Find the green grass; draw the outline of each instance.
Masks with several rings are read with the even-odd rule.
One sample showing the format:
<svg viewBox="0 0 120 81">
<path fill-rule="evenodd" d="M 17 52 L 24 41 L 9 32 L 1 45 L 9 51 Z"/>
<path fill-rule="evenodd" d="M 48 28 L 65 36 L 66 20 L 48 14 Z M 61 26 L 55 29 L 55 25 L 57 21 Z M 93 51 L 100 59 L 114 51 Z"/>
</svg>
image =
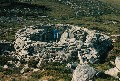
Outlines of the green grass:
<svg viewBox="0 0 120 81">
<path fill-rule="evenodd" d="M 6 18 L 11 17 L 11 19 L 15 20 L 17 19 L 13 19 L 14 17 L 13 18 L 14 14 L 13 16 L 14 13 L 17 17 L 21 17 L 21 19 L 22 19 L 20 23 L 16 21 L 13 21 L 8 19 L 4 19 L 2 23 L 2 21 L 0 21 L 0 29 L 2 29 L 2 31 L 0 31 L 0 32 L 4 32 L 4 31 L 7 33 L 3 33 L 0 38 L 0 40 L 14 41 L 13 40 L 15 39 L 14 36 L 16 32 L 17 31 L 21 28 L 25 27 L 22 25 L 33 25 L 43 23 L 50 23 L 52 19 L 54 22 L 56 18 L 57 20 L 66 19 L 67 19 L 72 16 L 73 16 L 73 11 L 69 8 L 70 7 L 63 4 L 61 4 L 53 0 L 38 0 L 33 2 L 31 2 L 33 3 L 29 5 L 32 6 L 33 4 L 39 7 L 43 6 L 47 8 L 48 8 L 48 10 L 42 9 L 42 10 L 38 8 L 37 12 L 34 7 L 30 8 L 31 10 L 30 12 L 26 12 L 24 8 L 26 6 L 22 5 L 24 7 L 22 7 L 18 5 L 17 7 L 17 5 L 14 7 L 8 5 L 8 7 L 3 7 L 4 6 L 0 5 L 1 6 L 0 10 L 2 11 L 0 13 L 1 17 L 5 17 Z M 16 8 L 21 9 L 19 10 L 24 11 L 20 13 L 24 15 L 20 15 L 18 12 L 20 11 L 16 12 L 9 12 L 9 10 L 13 9 Z M 44 15 L 48 16 L 47 18 L 37 17 L 40 16 L 36 14 Z M 13 29 L 10 31 L 8 31 L 10 27 L 11 28 Z M 8 11 L 3 11 L 4 8 Z M 9 22 L 10 21 L 12 22 Z M 33 21 L 35 22 L 32 22 Z"/>
<path fill-rule="evenodd" d="M 25 26 L 22 25 L 33 25 L 41 23 L 50 23 L 57 24 L 55 23 L 70 24 L 77 25 L 83 27 L 85 27 L 89 29 L 94 29 L 98 30 L 102 32 L 113 34 L 120 34 L 120 13 L 116 13 L 119 11 L 120 7 L 120 0 L 98 0 L 102 2 L 103 2 L 104 5 L 103 6 L 99 5 L 99 8 L 103 10 L 104 12 L 103 14 L 99 15 L 92 15 L 86 16 L 86 13 L 82 13 L 85 14 L 81 16 L 81 14 L 77 17 L 76 17 L 74 12 L 76 11 L 75 9 L 71 9 L 70 6 L 68 6 L 63 3 L 59 3 L 58 1 L 54 0 L 33 0 L 32 4 L 35 4 L 39 6 L 44 6 L 50 9 L 50 10 L 45 11 L 43 10 L 48 17 L 47 18 L 35 17 L 29 16 L 25 16 L 22 18 L 27 20 L 24 22 L 25 21 L 18 23 L 14 22 L 10 22 L 10 23 L 6 20 L 5 24 L 0 21 L 0 30 L 1 28 L 3 32 L 4 31 L 9 28 L 11 27 L 12 29 L 1 35 L 0 40 L 4 40 L 5 39 L 9 41 L 13 41 L 15 40 L 14 37 L 16 31 Z M 32 74 L 28 81 L 35 81 L 39 79 L 43 79 L 46 78 L 52 81 L 58 81 L 56 80 L 65 81 L 70 81 L 72 77 L 72 73 L 70 73 L 68 69 L 67 71 L 64 64 L 57 64 L 59 65 L 51 64 L 47 64 L 49 65 L 44 65 L 41 67 L 45 69 L 44 71 L 40 71 Z M 110 60 L 114 61 L 116 56 L 120 56 L 120 43 L 115 43 L 114 45 L 114 49 L 110 52 L 108 58 L 107 58 L 105 63 L 101 64 L 96 64 L 92 66 L 103 71 L 107 70 L 113 67 L 109 62 Z M 83 1 L 81 0 L 74 0 L 72 1 L 77 3 L 75 4 L 82 5 L 82 10 L 89 8 L 89 7 L 94 7 L 94 5 L 92 4 L 87 3 L 88 0 Z M 101 78 L 97 78 L 96 81 L 118 81 L 112 77 L 111 78 L 107 78 L 105 79 Z M 96 4 L 98 4 L 95 0 L 91 0 Z M 114 21 L 118 23 L 115 24 L 110 21 Z M 33 14 L 36 14 L 36 12 L 33 12 Z M 87 13 L 90 12 L 88 9 Z M 83 2 L 82 4 L 80 3 Z M 91 8 L 89 9 L 92 10 Z M 35 22 L 30 22 L 33 21 Z"/>
<path fill-rule="evenodd" d="M 38 0 L 32 3 L 34 4 L 43 5 L 48 7 L 52 9 L 49 13 L 48 11 L 48 16 L 53 17 L 51 18 L 56 18 L 60 19 L 64 17 L 67 18 L 71 17 L 72 15 L 73 17 L 73 11 L 69 8 L 70 7 L 63 4 L 61 4 L 54 0 Z"/>
<path fill-rule="evenodd" d="M 113 6 L 118 9 L 120 9 L 120 0 L 98 0 L 104 2 Z"/>
<path fill-rule="evenodd" d="M 118 34 L 120 31 L 120 23 L 116 24 L 104 24 L 106 23 L 113 20 L 115 21 L 119 21 L 120 19 L 120 18 L 119 14 L 116 14 L 116 10 L 115 13 L 108 13 L 107 10 L 111 10 L 109 11 L 113 12 L 115 11 L 111 11 L 112 10 L 112 6 L 110 6 L 100 3 L 101 5 L 98 5 L 98 7 L 102 10 L 104 10 L 104 13 L 100 15 L 94 16 L 90 16 L 86 17 L 85 14 L 82 18 L 81 16 L 76 18 L 75 14 L 76 10 L 75 9 L 71 9 L 70 6 L 68 6 L 62 3 L 60 3 L 55 0 L 37 0 L 35 1 L 33 0 L 32 4 L 36 4 L 38 6 L 44 6 L 50 9 L 51 10 L 46 10 L 44 11 L 43 9 L 42 13 L 45 12 L 48 17 L 48 18 L 33 17 L 29 16 L 25 16 L 22 18 L 27 20 L 26 21 L 19 23 L 14 22 L 8 23 L 10 22 L 6 21 L 3 23 L 1 21 L 0 28 L 4 28 L 2 29 L 4 30 L 11 27 L 12 28 L 13 28 L 11 32 L 6 33 L 2 35 L 1 35 L 0 39 L 13 40 L 14 40 L 14 36 L 16 31 L 21 28 L 25 26 L 22 25 L 33 25 L 41 23 L 52 23 L 56 24 L 57 23 L 61 23 L 66 24 L 66 23 L 82 26 L 92 29 L 97 29 L 103 32 L 108 32 L 112 34 Z M 89 7 L 90 7 L 90 11 L 92 7 L 92 6 L 95 6 L 92 4 L 88 4 L 87 1 L 82 3 L 84 4 L 81 4 L 82 0 L 78 1 L 80 2 L 76 1 L 72 1 L 75 2 L 79 5 L 82 5 L 82 8 L 83 10 Z M 95 5 L 96 4 L 97 5 L 97 1 L 93 1 Z M 34 15 L 37 13 L 35 12 L 33 10 L 33 15 Z M 39 11 L 36 12 L 39 13 L 41 12 Z M 100 6 L 103 5 L 104 5 L 104 7 Z M 30 21 L 35 21 L 33 22 Z M 100 12 L 102 12 L 101 10 Z"/>
<path fill-rule="evenodd" d="M 57 81 L 61 79 L 64 79 L 61 81 L 70 81 L 72 76 L 71 71 L 70 71 L 65 68 L 65 64 L 55 63 L 49 63 L 46 65 L 42 66 L 43 69 L 44 67 L 44 71 L 42 71 L 36 72 L 31 75 L 33 79 L 34 78 L 42 79 L 47 78 L 47 80 L 52 81 Z"/>
</svg>

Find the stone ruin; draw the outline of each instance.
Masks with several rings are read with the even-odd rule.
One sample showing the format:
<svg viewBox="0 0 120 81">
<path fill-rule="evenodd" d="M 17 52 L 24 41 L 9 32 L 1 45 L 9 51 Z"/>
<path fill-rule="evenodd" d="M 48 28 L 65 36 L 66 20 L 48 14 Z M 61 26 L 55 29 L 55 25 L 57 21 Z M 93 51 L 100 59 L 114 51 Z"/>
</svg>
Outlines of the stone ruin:
<svg viewBox="0 0 120 81">
<path fill-rule="evenodd" d="M 76 52 L 80 61 L 80 64 L 89 63 L 96 63 L 104 60 L 107 56 L 107 54 L 110 50 L 112 46 L 112 42 L 109 37 L 109 36 L 106 35 L 94 30 L 88 30 L 87 28 L 70 25 L 57 24 L 55 25 L 47 24 L 49 25 L 43 25 L 24 27 L 26 28 L 21 29 L 16 33 L 15 38 L 16 38 L 14 48 L 15 46 L 16 53 L 18 53 L 20 55 L 38 56 L 42 59 L 43 59 L 49 62 L 61 62 L 68 61 L 68 59 L 72 57 L 72 53 L 75 52 Z"/>
<path fill-rule="evenodd" d="M 104 61 L 107 56 L 107 54 L 110 50 L 112 47 L 112 42 L 110 39 L 110 37 L 98 31 L 93 30 L 89 30 L 86 28 L 72 25 L 66 24 L 68 25 L 58 24 L 54 24 L 56 25 L 50 24 L 45 25 L 41 24 L 41 25 L 32 26 L 28 26 L 18 31 L 17 32 L 15 36 L 15 40 L 12 46 L 14 46 L 15 51 L 8 55 L 14 59 L 17 59 L 17 61 L 12 60 L 7 62 L 9 63 L 7 64 L 14 64 L 14 67 L 18 68 L 21 67 L 21 61 L 24 61 L 25 63 L 22 70 L 19 72 L 23 74 L 25 71 L 25 69 L 32 68 L 34 73 L 34 71 L 38 71 L 42 64 L 44 63 L 53 62 L 68 63 L 67 66 L 68 67 L 73 70 L 72 66 L 73 67 L 74 67 L 73 77 L 72 81 L 87 81 L 92 79 L 96 73 L 96 70 L 88 65 L 88 63 L 96 63 Z M 35 67 L 30 67 L 28 63 L 31 59 L 35 59 L 33 60 L 38 62 L 35 65 Z M 5 65 L 3 65 L 3 68 L 8 68 L 11 66 Z M 109 71 L 106 71 L 106 74 L 109 74 Z M 111 71 L 115 70 L 113 69 L 114 70 L 109 70 Z M 78 59 L 79 61 L 79 62 L 77 61 Z M 118 71 L 115 72 L 118 73 Z"/>
</svg>

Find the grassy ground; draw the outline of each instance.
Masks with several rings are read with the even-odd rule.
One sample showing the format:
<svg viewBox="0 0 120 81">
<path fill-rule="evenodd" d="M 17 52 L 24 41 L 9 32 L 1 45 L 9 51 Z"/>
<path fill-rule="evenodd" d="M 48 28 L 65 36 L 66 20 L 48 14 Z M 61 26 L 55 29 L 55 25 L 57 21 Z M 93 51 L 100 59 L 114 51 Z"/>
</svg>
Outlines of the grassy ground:
<svg viewBox="0 0 120 81">
<path fill-rule="evenodd" d="M 59 4 L 59 3 L 53 0 L 39 0 L 35 1 L 27 4 L 31 7 L 25 6 L 25 4 L 21 4 L 17 6 L 13 7 L 14 6 L 11 6 L 16 4 L 9 5 L 11 4 L 9 1 L 9 4 L 5 3 L 1 3 L 0 6 L 1 6 L 0 11 L 0 16 L 1 14 L 0 18 L 1 22 L 0 20 L 0 35 L 1 35 L 0 39 L 3 40 L 4 40 L 4 39 L 9 41 L 14 40 L 14 36 L 16 31 L 23 27 L 25 26 L 23 25 L 33 25 L 43 23 L 50 23 L 52 19 L 53 23 L 54 21 L 71 17 L 73 15 L 73 11 L 69 8 L 70 7 L 62 4 Z M 45 7 L 49 9 L 45 9 L 41 7 Z M 16 11 L 13 12 L 14 8 Z M 42 16 L 46 16 L 47 17 L 42 17 Z M 31 5 L 35 4 L 34 5 L 34 6 Z M 11 30 L 8 29 L 11 28 Z M 27 9 L 28 8 L 30 9 Z"/>
<path fill-rule="evenodd" d="M 98 0 L 104 2 L 113 6 L 118 9 L 120 9 L 120 1 L 118 0 Z"/>
<path fill-rule="evenodd" d="M 49 17 L 42 18 L 44 17 L 40 17 L 40 15 L 35 15 L 35 14 L 38 14 L 38 11 L 31 13 L 34 14 L 32 15 L 30 16 L 27 15 L 19 16 L 17 14 L 17 17 L 21 18 L 21 20 L 20 22 L 16 21 L 12 21 L 12 19 L 15 20 L 14 17 L 16 18 L 16 16 L 13 17 L 14 16 L 3 15 L 1 14 L 2 12 L 0 11 L 0 18 L 4 18 L 1 20 L 0 21 L 0 40 L 4 40 L 13 41 L 14 39 L 15 32 L 26 25 L 32 25 L 42 23 L 54 23 L 54 24 L 58 23 L 69 24 L 78 25 L 82 27 L 86 27 L 90 29 L 94 29 L 98 30 L 102 32 L 113 34 L 120 34 L 120 14 L 115 12 L 118 10 L 119 12 L 120 6 L 120 1 L 118 0 L 98 0 L 103 2 L 105 6 L 101 8 L 99 5 L 100 9 L 104 9 L 104 13 L 100 15 L 94 16 L 95 15 L 85 16 L 87 15 L 81 16 L 81 15 L 76 17 L 75 13 L 74 13 L 76 10 L 72 8 L 71 10 L 70 5 L 66 5 L 55 0 L 33 0 L 32 4 L 36 4 L 38 6 L 44 6 L 50 9 L 48 10 L 42 9 L 44 10 L 40 12 L 42 12 L 46 14 L 44 15 Z M 44 66 L 45 70 L 44 71 L 40 71 L 36 73 L 31 74 L 29 80 L 27 81 L 35 81 L 39 79 L 48 79 L 51 81 L 70 81 L 71 77 L 72 78 L 71 74 L 73 73 L 62 72 L 61 70 L 65 70 L 66 69 L 62 66 L 66 66 L 64 64 L 53 66 L 52 65 L 54 64 L 52 64 Z M 120 42 L 116 42 L 118 43 L 114 43 L 114 48 L 109 54 L 108 58 L 107 58 L 105 63 L 101 64 L 98 64 L 92 65 L 96 68 L 104 71 L 110 68 L 114 67 L 109 62 L 110 60 L 114 61 L 116 56 L 120 56 Z M 96 81 L 118 81 L 112 77 L 110 78 L 97 78 Z M 83 8 L 81 9 L 83 10 L 88 8 L 95 5 L 92 4 L 89 4 L 89 6 L 87 5 L 88 3 L 86 2 L 85 1 L 82 5 Z M 112 9 L 116 9 L 114 10 L 116 11 L 112 10 L 112 12 L 111 13 L 105 12 L 108 11 Z M 81 1 L 76 3 L 80 5 L 82 4 L 79 3 L 83 0 L 78 0 Z M 1 73 L 0 72 L 0 76 L 2 76 L 5 74 Z M 8 9 L 10 7 L 4 7 Z M 35 10 L 35 8 L 30 9 L 33 10 Z M 93 2 L 96 4 L 99 4 L 95 2 Z M 75 2 L 76 0 L 72 1 Z M 20 9 L 23 10 L 24 12 L 24 9 Z M 6 78 L 6 74 L 5 77 L 3 78 Z M 91 0 L 94 1 L 96 0 Z M 89 0 L 85 0 L 87 1 Z M 1 3 L 0 5 L 1 7 Z M 29 12 L 27 13 L 29 14 Z M 11 12 L 10 14 L 12 14 Z M 16 14 L 15 12 L 14 14 Z M 14 76 L 13 74 L 12 76 Z M 7 78 L 9 78 L 8 76 Z M 89 10 L 88 11 L 89 13 Z M 12 29 L 9 29 L 10 28 Z M 19 75 L 18 76 L 19 78 Z"/>
<path fill-rule="evenodd" d="M 49 13 L 48 11 L 48 16 L 55 18 L 61 19 L 62 18 L 68 18 L 73 15 L 73 11 L 69 8 L 70 7 L 63 4 L 61 4 L 54 0 L 38 0 L 32 3 L 34 4 L 43 5 L 47 6 L 52 9 Z"/>
<path fill-rule="evenodd" d="M 76 17 L 75 13 L 74 12 L 78 11 L 75 9 L 71 9 L 69 4 L 69 6 L 68 6 L 63 3 L 58 2 L 55 0 L 37 0 L 35 1 L 33 0 L 32 4 L 37 4 L 35 5 L 39 7 L 42 6 L 46 7 L 50 10 L 42 9 L 44 10 L 39 10 L 35 11 L 35 8 L 31 8 L 31 11 L 33 12 L 25 12 L 25 7 L 22 8 L 16 7 L 24 12 L 21 12 L 21 14 L 27 13 L 25 15 L 20 16 L 18 12 L 11 12 L 9 13 L 5 11 L 3 11 L 4 8 L 8 11 L 15 8 L 6 7 L 0 8 L 2 8 L 0 13 L 1 17 L 0 26 L 1 31 L 0 32 L 2 32 L 0 39 L 13 40 L 14 40 L 14 36 L 16 31 L 20 28 L 24 27 L 24 25 L 32 25 L 42 23 L 62 23 L 66 24 L 67 23 L 82 26 L 93 29 L 97 29 L 104 32 L 108 32 L 112 34 L 116 34 L 120 32 L 120 17 L 118 13 L 117 15 L 115 10 L 115 13 L 113 13 L 115 9 L 113 11 L 113 6 L 106 6 L 107 4 L 100 3 L 101 5 L 99 5 L 98 6 L 98 2 L 97 2 L 93 0 L 94 4 L 87 3 L 87 0 L 82 4 L 78 4 L 82 2 L 82 0 L 79 1 L 81 2 L 77 2 L 78 5 L 82 5 L 82 10 L 88 9 L 90 6 L 90 9 L 86 11 L 88 12 L 92 11 L 93 12 L 95 11 L 91 8 L 95 5 L 96 5 L 102 10 L 99 10 L 97 11 L 103 14 L 99 15 L 96 16 L 96 14 L 88 16 L 86 15 L 81 16 L 81 14 L 80 14 Z M 45 18 L 39 16 L 43 15 L 47 16 L 49 16 Z M 15 19 L 17 19 L 18 16 L 20 18 L 19 22 Z M 118 22 L 116 24 L 112 23 L 114 22 Z M 11 30 L 7 29 L 9 28 L 13 28 Z M 106 11 L 110 10 L 110 12 L 109 13 Z M 86 14 L 86 12 L 83 12 L 83 14 Z M 4 15 L 4 13 L 6 14 L 8 15 Z M 104 7 L 100 6 L 103 5 Z M 14 15 L 10 15 L 13 14 L 15 14 Z M 74 2 L 76 2 L 75 0 Z M 95 12 L 97 12 L 96 10 Z M 15 15 L 16 14 L 16 17 Z"/>
</svg>

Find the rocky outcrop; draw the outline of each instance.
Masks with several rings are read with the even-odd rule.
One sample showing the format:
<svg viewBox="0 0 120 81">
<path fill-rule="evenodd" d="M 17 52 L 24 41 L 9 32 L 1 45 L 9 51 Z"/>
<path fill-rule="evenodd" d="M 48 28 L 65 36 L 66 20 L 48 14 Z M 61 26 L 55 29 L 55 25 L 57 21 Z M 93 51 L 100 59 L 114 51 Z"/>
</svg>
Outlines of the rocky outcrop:
<svg viewBox="0 0 120 81">
<path fill-rule="evenodd" d="M 72 81 L 86 81 L 93 80 L 93 78 L 96 73 L 95 69 L 91 67 L 87 64 L 82 64 L 84 65 L 78 65 L 75 70 L 74 69 Z"/>
<path fill-rule="evenodd" d="M 120 78 L 120 77 L 118 77 L 118 73 L 120 72 L 120 57 L 116 57 L 115 62 L 116 67 L 110 69 L 106 71 L 105 70 L 105 74 L 112 75 L 110 76 L 116 77 L 114 78 Z"/>
</svg>

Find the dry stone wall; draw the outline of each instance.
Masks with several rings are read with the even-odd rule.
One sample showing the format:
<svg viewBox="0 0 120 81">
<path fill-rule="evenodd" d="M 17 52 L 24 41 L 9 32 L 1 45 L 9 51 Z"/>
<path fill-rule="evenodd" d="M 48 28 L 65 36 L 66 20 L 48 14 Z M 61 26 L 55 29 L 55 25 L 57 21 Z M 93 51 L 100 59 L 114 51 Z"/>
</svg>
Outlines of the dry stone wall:
<svg viewBox="0 0 120 81">
<path fill-rule="evenodd" d="M 70 25 L 56 24 L 58 25 L 54 25 L 54 29 L 55 28 L 59 29 L 61 27 L 66 27 L 62 34 L 61 32 L 59 42 L 56 38 L 56 41 L 54 41 L 44 42 L 40 40 L 41 41 L 34 41 L 30 39 L 30 36 L 33 34 L 39 34 L 38 36 L 39 40 L 40 38 L 45 39 L 42 34 L 46 32 L 43 26 L 45 25 L 42 25 L 39 27 L 32 26 L 24 28 L 18 31 L 16 34 L 15 48 L 17 53 L 20 55 L 36 55 L 41 57 L 39 58 L 43 58 L 50 62 L 55 62 L 55 61 L 59 62 L 66 61 L 71 57 L 73 52 L 77 51 L 80 62 L 80 64 L 89 63 L 95 63 L 101 61 L 105 59 L 107 55 L 107 52 L 111 49 L 112 45 L 112 43 L 109 37 L 109 36 L 103 34 L 97 31 L 93 30 L 89 30 L 86 28 Z M 53 27 L 52 25 L 46 25 L 48 28 Z M 52 35 L 51 36 L 52 38 Z"/>
</svg>

